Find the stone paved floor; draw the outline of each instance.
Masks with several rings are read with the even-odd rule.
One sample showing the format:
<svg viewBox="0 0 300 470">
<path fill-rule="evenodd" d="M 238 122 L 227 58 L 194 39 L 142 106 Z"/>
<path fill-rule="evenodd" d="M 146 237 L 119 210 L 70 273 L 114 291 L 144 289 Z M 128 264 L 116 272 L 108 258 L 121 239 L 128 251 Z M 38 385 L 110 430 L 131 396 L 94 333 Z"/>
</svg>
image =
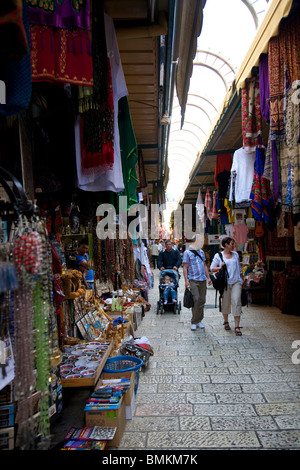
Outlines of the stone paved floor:
<svg viewBox="0 0 300 470">
<path fill-rule="evenodd" d="M 243 337 L 236 337 L 233 330 L 225 332 L 221 315 L 215 307 L 215 291 L 208 287 L 205 311 L 205 330 L 190 331 L 191 311 L 183 307 L 180 314 L 166 312 L 161 315 L 156 315 L 156 304 L 159 297 L 158 284 L 158 270 L 155 270 L 154 288 L 149 292 L 149 300 L 152 305 L 135 333 L 136 337 L 147 336 L 154 350 L 147 369 L 140 372 L 139 383 L 132 420 L 128 420 L 119 450 L 132 449 L 173 450 L 228 449 L 256 450 L 261 449 L 300 449 L 300 364 L 293 364 L 292 355 L 296 350 L 291 348 L 294 340 L 300 341 L 300 316 L 284 315 L 275 307 L 252 304 L 244 308 L 241 321 Z M 183 299 L 184 281 L 182 275 L 178 292 L 179 300 Z"/>
</svg>

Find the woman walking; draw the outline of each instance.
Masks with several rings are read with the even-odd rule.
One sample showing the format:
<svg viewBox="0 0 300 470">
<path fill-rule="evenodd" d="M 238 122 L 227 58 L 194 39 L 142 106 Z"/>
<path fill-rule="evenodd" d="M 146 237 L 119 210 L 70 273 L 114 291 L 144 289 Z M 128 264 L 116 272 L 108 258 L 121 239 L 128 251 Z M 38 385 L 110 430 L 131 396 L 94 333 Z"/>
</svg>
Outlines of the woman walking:
<svg viewBox="0 0 300 470">
<path fill-rule="evenodd" d="M 235 327 L 235 333 L 237 337 L 242 335 L 240 328 L 241 304 L 241 294 L 243 282 L 243 275 L 238 254 L 235 250 L 235 242 L 233 238 L 229 237 L 225 237 L 221 242 L 223 261 L 221 259 L 219 253 L 215 254 L 210 268 L 213 273 L 218 272 L 226 263 L 227 273 L 228 271 L 227 287 L 224 291 L 222 299 L 222 306 L 221 308 L 224 320 L 224 326 L 225 330 L 230 330 L 228 318 L 230 311 L 234 317 Z"/>
</svg>

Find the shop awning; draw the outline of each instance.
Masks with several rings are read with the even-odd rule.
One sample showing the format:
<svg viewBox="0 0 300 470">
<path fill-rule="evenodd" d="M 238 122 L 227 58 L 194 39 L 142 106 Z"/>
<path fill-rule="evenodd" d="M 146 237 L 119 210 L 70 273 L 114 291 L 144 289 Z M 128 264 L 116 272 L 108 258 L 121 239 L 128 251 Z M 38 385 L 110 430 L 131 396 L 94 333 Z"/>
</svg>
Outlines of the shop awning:
<svg viewBox="0 0 300 470">
<path fill-rule="evenodd" d="M 189 88 L 190 79 L 193 69 L 193 60 L 195 56 L 197 47 L 197 39 L 201 32 L 203 20 L 203 9 L 207 0 L 179 0 L 176 8 L 178 9 L 176 17 L 178 24 L 175 25 L 175 31 L 179 32 L 178 36 L 175 40 L 175 54 L 173 54 L 173 59 L 177 57 L 178 62 L 175 81 L 177 95 L 179 103 L 181 107 L 181 124 L 183 125 L 188 92 Z"/>
<path fill-rule="evenodd" d="M 250 48 L 238 72 L 237 72 L 235 81 L 237 90 L 243 88 L 245 84 L 245 80 L 251 76 L 252 68 L 259 65 L 259 58 L 262 53 L 266 53 L 268 50 L 268 46 L 270 39 L 278 34 L 280 22 L 282 18 L 287 17 L 291 9 L 294 0 L 273 0 L 261 25 L 258 30 Z"/>
</svg>

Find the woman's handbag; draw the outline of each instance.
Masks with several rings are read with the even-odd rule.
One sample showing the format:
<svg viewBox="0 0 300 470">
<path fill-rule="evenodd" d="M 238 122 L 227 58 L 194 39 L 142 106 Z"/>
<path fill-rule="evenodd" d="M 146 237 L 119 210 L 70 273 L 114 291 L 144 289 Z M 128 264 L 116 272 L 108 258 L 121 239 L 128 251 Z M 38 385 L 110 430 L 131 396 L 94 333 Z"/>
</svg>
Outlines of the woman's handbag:
<svg viewBox="0 0 300 470">
<path fill-rule="evenodd" d="M 241 305 L 244 306 L 248 306 L 248 296 L 247 292 L 245 288 L 242 288 L 241 295 Z"/>
<path fill-rule="evenodd" d="M 183 306 L 187 308 L 192 308 L 194 305 L 193 297 L 191 292 L 190 289 L 186 288 L 184 294 L 183 302 Z"/>
</svg>

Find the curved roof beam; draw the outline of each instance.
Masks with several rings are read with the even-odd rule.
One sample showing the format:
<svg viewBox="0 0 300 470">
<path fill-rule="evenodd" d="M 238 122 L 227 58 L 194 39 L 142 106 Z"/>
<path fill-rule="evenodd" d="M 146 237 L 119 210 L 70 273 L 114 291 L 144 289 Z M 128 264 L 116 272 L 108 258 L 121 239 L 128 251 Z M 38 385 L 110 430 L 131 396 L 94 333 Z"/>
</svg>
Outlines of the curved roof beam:
<svg viewBox="0 0 300 470">
<path fill-rule="evenodd" d="M 173 153 L 171 154 L 173 155 L 168 155 L 168 161 L 172 161 L 173 159 L 173 157 L 183 157 L 183 159 L 181 159 L 182 164 L 183 162 L 184 164 L 185 160 L 189 160 L 192 165 L 194 162 L 194 160 L 189 156 L 181 152 L 182 149 L 178 149 L 178 151 Z"/>
<path fill-rule="evenodd" d="M 256 30 L 258 27 L 258 18 L 255 10 L 253 6 L 254 5 L 251 5 L 249 0 L 241 0 L 249 10 L 253 18 L 255 25 Z"/>
<path fill-rule="evenodd" d="M 200 145 L 200 147 L 202 146 L 202 142 L 198 135 L 193 132 L 193 131 L 187 129 L 184 129 L 180 130 L 175 130 L 171 131 L 171 133 L 169 134 L 183 132 L 187 132 L 191 134 L 196 138 Z M 172 141 L 174 137 L 175 140 L 177 138 L 172 136 Z M 170 143 L 171 145 L 171 141 L 170 139 Z"/>
<path fill-rule="evenodd" d="M 178 139 L 174 138 L 176 139 L 172 139 L 171 143 L 170 141 L 169 149 L 173 147 L 173 145 L 180 148 L 186 148 L 187 145 L 192 147 L 195 149 L 196 153 L 200 150 L 199 148 L 195 146 L 192 142 L 184 140 L 185 139 Z"/>
<path fill-rule="evenodd" d="M 207 133 L 200 127 L 196 124 L 190 121 L 186 121 L 185 120 L 184 125 L 188 124 L 189 126 L 193 126 L 197 128 L 197 130 L 200 130 L 206 137 L 207 135 Z M 174 120 L 176 121 L 172 121 L 172 125 L 177 123 L 181 124 L 181 121 L 179 120 Z M 174 131 L 178 132 L 186 129 L 182 129 L 178 128 L 180 129 L 173 129 L 172 133 Z"/>
<path fill-rule="evenodd" d="M 197 95 L 192 93 L 190 93 L 189 92 L 188 97 L 192 96 L 191 97 L 199 98 L 205 101 L 210 105 L 213 107 L 214 111 L 218 112 L 217 108 L 214 105 L 211 101 L 201 95 Z"/>
<path fill-rule="evenodd" d="M 203 112 L 207 117 L 209 120 L 211 124 L 212 122 L 212 121 L 209 115 L 206 110 L 202 107 L 195 103 L 193 103 L 189 102 L 189 96 L 192 96 L 197 97 L 197 95 L 188 95 L 187 104 L 187 106 L 192 106 L 196 107 L 200 110 L 203 111 Z M 176 108 L 175 106 L 173 109 Z M 215 107 L 214 109 L 216 109 Z"/>
<path fill-rule="evenodd" d="M 227 93 L 228 90 L 228 86 L 224 78 L 220 72 L 215 68 L 214 67 L 204 63 L 205 62 L 194 62 L 194 66 L 202 66 L 207 68 L 211 70 L 217 74 L 220 77 L 224 84 Z"/>
<path fill-rule="evenodd" d="M 235 73 L 235 72 L 233 68 L 230 63 L 221 56 L 220 55 L 210 51 L 205 50 L 197 49 L 197 53 L 203 53 L 214 57 L 221 60 L 222 62 L 228 66 L 233 73 L 234 75 Z"/>
</svg>

